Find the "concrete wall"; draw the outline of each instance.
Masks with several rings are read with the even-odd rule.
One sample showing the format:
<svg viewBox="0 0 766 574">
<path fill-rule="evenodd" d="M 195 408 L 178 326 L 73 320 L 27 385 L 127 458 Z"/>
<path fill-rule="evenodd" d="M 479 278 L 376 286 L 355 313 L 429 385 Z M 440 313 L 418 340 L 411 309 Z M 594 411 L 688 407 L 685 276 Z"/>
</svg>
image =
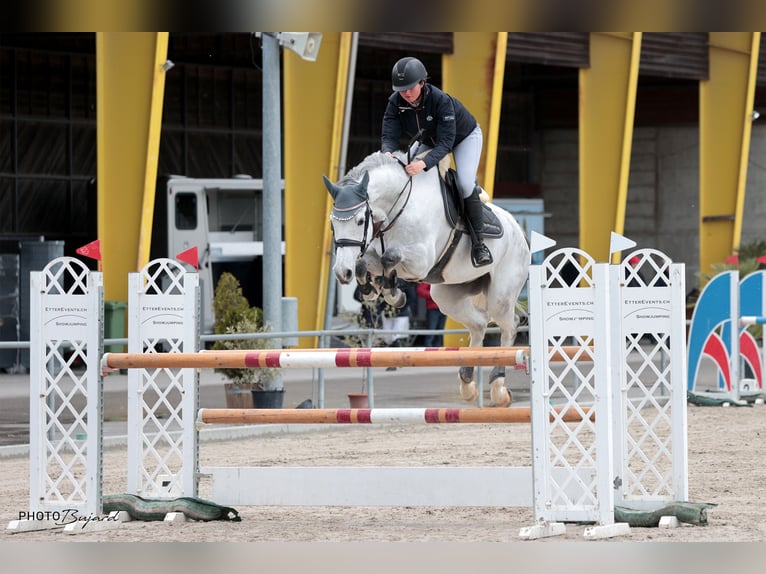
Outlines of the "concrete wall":
<svg viewBox="0 0 766 574">
<path fill-rule="evenodd" d="M 757 122 L 753 124 L 750 153 L 748 167 L 747 189 L 745 201 L 742 236 L 742 244 L 757 241 L 766 241 L 766 124 L 761 125 Z"/>
<path fill-rule="evenodd" d="M 543 132 L 539 140 L 537 165 L 539 170 L 537 177 L 541 185 L 545 212 L 551 215 L 545 219 L 545 234 L 557 241 L 559 247 L 577 247 L 579 243 L 578 203 L 579 199 L 578 172 L 578 134 L 576 130 L 552 130 Z"/>
<path fill-rule="evenodd" d="M 699 256 L 699 133 L 698 127 L 685 127 L 683 128 L 662 128 L 657 131 L 657 146 L 656 161 L 657 169 L 655 236 L 634 238 L 639 244 L 654 247 L 667 254 L 673 261 L 686 263 L 686 291 L 690 291 L 698 286 Z M 626 223 L 632 219 L 630 207 L 627 212 Z M 629 197 L 633 190 L 629 185 Z"/>
<path fill-rule="evenodd" d="M 635 130 L 633 144 L 624 234 L 638 243 L 639 247 L 655 248 L 665 253 L 675 261 L 686 263 L 687 292 L 696 287 L 698 267 L 698 222 L 699 132 L 696 127 L 677 128 L 644 128 Z M 551 214 L 545 223 L 546 234 L 556 240 L 561 247 L 577 246 L 579 242 L 578 203 L 578 138 L 576 130 L 550 130 L 542 134 L 539 150 L 540 179 L 546 212 Z M 760 144 L 766 148 L 766 137 Z M 766 184 L 766 173 L 761 174 Z"/>
</svg>

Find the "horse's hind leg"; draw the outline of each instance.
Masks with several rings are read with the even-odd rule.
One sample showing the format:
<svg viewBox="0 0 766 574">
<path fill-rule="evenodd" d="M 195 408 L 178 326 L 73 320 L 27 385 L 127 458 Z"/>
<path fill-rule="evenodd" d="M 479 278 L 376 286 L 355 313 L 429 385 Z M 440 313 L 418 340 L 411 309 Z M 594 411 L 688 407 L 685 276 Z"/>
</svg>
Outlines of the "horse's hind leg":
<svg viewBox="0 0 766 574">
<path fill-rule="evenodd" d="M 506 366 L 495 366 L 492 370 L 490 377 L 490 397 L 493 405 L 501 407 L 505 407 L 510 405 L 512 401 L 512 395 L 510 390 L 505 385 Z"/>
<path fill-rule="evenodd" d="M 470 366 L 465 366 L 459 368 L 459 379 L 460 385 L 459 390 L 461 398 L 469 402 L 473 402 L 477 400 L 478 396 L 478 387 L 474 379 L 474 367 Z"/>
<path fill-rule="evenodd" d="M 481 347 L 483 343 L 488 317 L 485 310 L 476 306 L 474 299 L 480 292 L 480 285 L 456 285 L 434 284 L 431 290 L 432 296 L 444 313 L 463 324 L 470 331 L 470 347 Z M 464 366 L 459 368 L 459 392 L 462 399 L 473 403 L 478 397 L 478 388 L 474 378 L 475 368 L 471 366 Z"/>
<path fill-rule="evenodd" d="M 495 320 L 501 329 L 501 346 L 506 347 L 512 346 L 515 342 L 517 332 L 519 323 L 519 318 L 515 313 L 514 307 L 505 307 L 496 310 Z M 495 366 L 490 373 L 490 397 L 493 404 L 502 407 L 509 406 L 512 401 L 512 394 L 505 384 L 506 366 Z"/>
<path fill-rule="evenodd" d="M 476 401 L 478 397 L 478 387 L 474 378 L 475 368 L 467 366 L 459 369 L 460 392 L 461 398 L 470 402 Z M 477 317 L 480 316 L 485 317 L 481 320 L 476 322 L 461 321 L 468 328 L 470 335 L 470 347 L 481 347 L 485 336 L 487 319 L 485 314 L 479 308 L 474 308 L 472 315 Z"/>
</svg>

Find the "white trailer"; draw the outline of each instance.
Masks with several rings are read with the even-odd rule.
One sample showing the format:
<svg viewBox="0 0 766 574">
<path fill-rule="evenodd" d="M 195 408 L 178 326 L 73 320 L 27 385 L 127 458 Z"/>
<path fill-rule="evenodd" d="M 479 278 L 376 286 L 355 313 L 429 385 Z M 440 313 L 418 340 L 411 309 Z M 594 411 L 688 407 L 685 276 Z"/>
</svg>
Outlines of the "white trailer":
<svg viewBox="0 0 766 574">
<path fill-rule="evenodd" d="M 180 253 L 196 246 L 199 253 L 201 305 L 201 327 L 203 334 L 212 332 L 214 323 L 213 298 L 215 283 L 222 272 L 229 271 L 238 278 L 251 305 L 262 307 L 263 204 L 262 200 L 263 180 L 244 175 L 231 178 L 194 178 L 175 175 L 161 178 L 157 185 L 151 254 L 151 258 L 163 257 L 174 258 Z M 280 245 L 283 257 L 285 252 L 284 239 Z"/>
</svg>

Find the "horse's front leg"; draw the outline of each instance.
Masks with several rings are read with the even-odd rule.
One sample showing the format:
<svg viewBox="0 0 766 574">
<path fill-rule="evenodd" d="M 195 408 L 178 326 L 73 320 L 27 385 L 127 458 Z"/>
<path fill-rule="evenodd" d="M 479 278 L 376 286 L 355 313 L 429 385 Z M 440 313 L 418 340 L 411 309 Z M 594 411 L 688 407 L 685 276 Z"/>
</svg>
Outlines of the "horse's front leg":
<svg viewBox="0 0 766 574">
<path fill-rule="evenodd" d="M 387 249 L 381 258 L 381 263 L 383 267 L 382 285 L 382 289 L 384 300 L 395 309 L 403 308 L 406 303 L 407 299 L 406 295 L 398 286 L 396 267 L 402 260 L 401 254 L 398 249 Z"/>
<path fill-rule="evenodd" d="M 375 301 L 379 296 L 380 292 L 380 288 L 372 279 L 370 266 L 365 258 L 360 258 L 356 260 L 355 274 L 360 293 L 362 297 L 363 301 Z"/>
</svg>

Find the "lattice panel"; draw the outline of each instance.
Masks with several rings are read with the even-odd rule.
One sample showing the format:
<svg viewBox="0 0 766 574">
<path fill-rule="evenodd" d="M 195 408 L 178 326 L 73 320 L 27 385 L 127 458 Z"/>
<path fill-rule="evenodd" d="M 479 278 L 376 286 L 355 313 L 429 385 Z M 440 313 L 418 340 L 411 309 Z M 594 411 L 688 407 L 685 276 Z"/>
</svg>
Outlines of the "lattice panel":
<svg viewBox="0 0 766 574">
<path fill-rule="evenodd" d="M 45 392 L 44 411 L 44 440 L 47 464 L 46 480 L 42 495 L 45 500 L 77 504 L 84 504 L 87 499 L 86 476 L 88 454 L 86 440 L 88 431 L 87 402 L 88 398 L 86 373 L 83 369 L 78 373 L 72 366 L 78 362 L 87 360 L 84 349 L 85 341 L 48 341 L 46 345 L 46 364 L 48 368 L 44 375 Z M 74 352 L 68 352 L 74 346 Z"/>
<path fill-rule="evenodd" d="M 596 350 L 605 344 L 594 328 L 597 303 L 594 294 L 594 262 L 586 253 L 572 249 L 564 249 L 551 254 L 543 263 L 541 269 L 530 275 L 530 280 L 540 281 L 540 298 L 530 295 L 533 312 L 540 316 L 535 324 L 540 326 L 531 342 L 533 357 L 533 370 L 540 369 L 544 376 L 535 378 L 534 383 L 543 385 L 542 399 L 533 398 L 533 414 L 542 410 L 546 415 L 536 419 L 535 424 L 544 426 L 541 432 L 536 427 L 536 446 L 535 474 L 544 478 L 536 479 L 536 492 L 542 491 L 544 497 L 536 499 L 536 514 L 548 520 L 599 520 L 599 495 L 604 483 L 598 469 L 600 456 L 606 457 L 604 464 L 608 464 L 611 454 L 597 441 L 595 410 L 600 392 L 598 364 Z M 556 409 L 565 412 L 578 412 L 579 422 L 566 422 Z M 538 355 L 539 349 L 548 349 L 542 356 Z M 530 293 L 536 290 L 537 285 L 530 285 Z"/>
<path fill-rule="evenodd" d="M 183 388 L 182 369 L 141 369 L 139 373 L 141 380 L 141 395 L 143 399 L 141 433 L 143 444 L 143 457 L 141 468 L 144 495 L 158 496 L 167 493 L 170 486 L 182 487 L 174 484 L 176 476 L 181 472 L 183 463 L 183 438 L 181 432 L 183 425 L 183 411 L 182 406 Z M 179 342 L 175 340 L 169 348 L 181 353 Z M 171 483 L 162 484 L 170 479 Z M 154 350 L 146 352 L 158 352 Z"/>
<path fill-rule="evenodd" d="M 578 423 L 566 423 L 550 409 L 552 420 L 548 434 L 548 452 L 550 468 L 563 468 L 562 479 L 557 479 L 557 474 L 551 472 L 549 507 L 564 509 L 596 505 L 597 487 L 594 474 L 592 480 L 585 480 L 573 471 L 578 468 L 596 468 L 595 435 L 592 421 L 586 416 Z M 548 341 L 549 356 L 561 352 L 565 359 L 565 363 L 547 362 L 547 380 L 549 405 L 576 409 L 583 414 L 583 407 L 594 405 L 595 389 L 592 348 L 593 344 L 592 333 L 582 334 L 573 329 L 567 336 L 551 337 Z M 571 290 L 582 288 L 589 290 L 592 285 L 592 259 L 579 257 L 575 251 L 565 251 L 545 261 L 547 279 L 546 288 Z M 579 347 L 575 358 L 568 357 L 562 350 L 564 346 Z"/>
<path fill-rule="evenodd" d="M 677 478 L 686 476 L 685 469 L 678 469 L 685 459 L 685 453 L 676 452 L 685 449 L 685 435 L 674 424 L 674 408 L 685 409 L 685 401 L 673 400 L 674 394 L 685 391 L 685 382 L 680 375 L 685 372 L 683 362 L 685 355 L 684 343 L 676 330 L 676 340 L 672 342 L 675 317 L 671 304 L 672 262 L 662 253 L 649 249 L 638 251 L 620 266 L 624 283 L 621 287 L 620 298 L 623 305 L 622 331 L 619 336 L 622 343 L 620 360 L 623 365 L 623 381 L 616 414 L 622 418 L 621 443 L 620 493 L 622 500 L 628 503 L 635 501 L 646 507 L 657 501 L 680 500 L 683 496 L 686 484 L 676 484 Z M 682 352 L 672 356 L 672 347 L 680 345 Z M 683 286 L 676 286 L 680 293 L 684 292 Z"/>
<path fill-rule="evenodd" d="M 137 401 L 130 410 L 133 421 L 129 441 L 129 458 L 134 461 L 138 470 L 129 477 L 129 490 L 145 497 L 160 497 L 193 496 L 197 490 L 183 474 L 190 474 L 196 466 L 196 437 L 191 437 L 188 429 L 193 428 L 197 402 L 196 375 L 193 369 L 165 368 L 161 369 L 138 369 L 130 374 L 131 388 L 135 385 Z M 136 327 L 130 332 L 129 345 L 141 348 L 130 352 L 156 353 L 197 352 L 196 296 L 197 282 L 192 282 L 191 293 L 187 284 L 189 276 L 181 264 L 169 259 L 157 259 L 149 263 L 142 271 L 131 278 L 136 296 L 130 301 L 131 315 L 135 317 Z"/>
<path fill-rule="evenodd" d="M 665 334 L 631 334 L 626 339 L 626 356 L 639 357 L 626 363 L 626 390 L 627 400 L 624 405 L 626 418 L 625 473 L 623 477 L 623 494 L 626 499 L 636 496 L 672 496 L 672 417 L 670 396 L 672 385 L 669 367 L 669 337 Z M 644 348 L 638 341 L 655 341 Z"/>
<path fill-rule="evenodd" d="M 101 412 L 102 398 L 98 365 L 101 350 L 103 315 L 103 297 L 100 273 L 93 273 L 77 259 L 62 257 L 52 261 L 40 272 L 32 272 L 30 283 L 30 386 L 33 400 L 30 411 L 30 506 L 32 510 L 66 510 L 95 513 L 100 512 L 101 496 L 100 486 Z"/>
</svg>

